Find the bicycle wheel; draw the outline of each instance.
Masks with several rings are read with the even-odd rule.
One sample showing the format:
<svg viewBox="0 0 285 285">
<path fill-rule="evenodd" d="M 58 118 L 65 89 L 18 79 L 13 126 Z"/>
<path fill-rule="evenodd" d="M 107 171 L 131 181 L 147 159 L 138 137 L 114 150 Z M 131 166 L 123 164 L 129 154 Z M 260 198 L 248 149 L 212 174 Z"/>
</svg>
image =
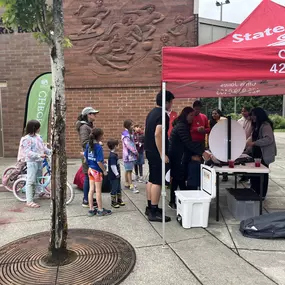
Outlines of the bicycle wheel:
<svg viewBox="0 0 285 285">
<path fill-rule="evenodd" d="M 72 185 L 68 182 L 67 181 L 66 197 L 66 205 L 70 204 L 74 199 L 74 191 Z M 45 191 L 49 194 L 51 195 L 51 188 L 49 187 L 45 187 Z"/>
<path fill-rule="evenodd" d="M 74 190 L 72 186 L 69 182 L 67 182 L 66 197 L 66 203 L 67 205 L 71 203 L 74 199 Z"/>
<path fill-rule="evenodd" d="M 43 178 L 44 179 L 41 179 L 40 183 L 43 184 L 47 183 L 46 182 L 47 177 L 51 175 L 49 174 L 51 173 L 45 172 Z M 51 189 L 51 180 L 49 180 L 49 182 L 45 188 L 45 189 L 50 195 Z"/>
<path fill-rule="evenodd" d="M 26 202 L 26 179 L 22 178 L 18 178 L 20 179 L 16 180 L 13 186 L 13 193 L 17 200 L 21 201 L 22 202 Z"/>
<path fill-rule="evenodd" d="M 2 183 L 6 190 L 10 191 L 11 193 L 13 190 L 13 185 L 15 181 L 15 180 L 10 179 L 10 177 L 13 172 L 16 168 L 15 166 L 11 166 L 7 168 L 6 168 L 3 173 L 2 178 Z"/>
</svg>

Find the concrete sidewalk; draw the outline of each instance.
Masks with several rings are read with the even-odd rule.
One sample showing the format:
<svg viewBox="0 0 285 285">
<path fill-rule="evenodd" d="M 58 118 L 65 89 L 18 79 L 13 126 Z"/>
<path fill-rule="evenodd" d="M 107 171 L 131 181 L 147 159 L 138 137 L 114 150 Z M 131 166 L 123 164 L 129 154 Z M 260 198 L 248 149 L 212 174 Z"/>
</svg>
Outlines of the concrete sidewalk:
<svg viewBox="0 0 285 285">
<path fill-rule="evenodd" d="M 172 217 L 172 221 L 166 225 L 166 238 L 168 245 L 166 249 L 161 246 L 161 238 L 162 228 L 161 224 L 149 222 L 144 214 L 146 201 L 144 184 L 137 184 L 141 194 L 134 194 L 129 191 L 124 191 L 126 206 L 114 211 L 112 215 L 107 217 L 87 217 L 87 210 L 81 207 L 82 197 L 82 191 L 76 190 L 75 200 L 68 207 L 68 218 L 69 228 L 86 228 L 109 231 L 123 237 L 135 247 L 137 255 L 137 262 L 133 272 L 122 284 L 131 285 L 152 284 L 150 285 L 191 284 L 224 285 L 235 284 L 249 285 L 256 284 L 260 285 L 285 284 L 285 240 L 259 240 L 244 238 L 239 231 L 239 222 L 235 220 L 227 209 L 225 191 L 221 191 L 221 199 L 220 206 L 221 218 L 220 222 L 215 222 L 215 204 L 211 205 L 210 221 L 208 229 L 200 228 L 185 230 L 176 222 L 176 212 L 167 207 L 167 214 Z M 22 237 L 43 231 L 49 230 L 49 201 L 40 201 L 41 209 L 31 209 L 25 208 L 23 203 L 16 201 L 12 193 L 0 192 L 0 227 L 1 233 L 0 246 Z M 268 197 L 264 204 L 265 212 L 281 211 L 285 209 L 285 179 L 284 175 L 285 167 L 285 133 L 277 133 L 278 155 L 276 162 L 271 167 L 270 183 Z M 80 160 L 68 160 L 68 179 L 71 183 L 75 174 L 80 165 Z M 0 172 L 7 166 L 15 162 L 11 159 L 0 159 Z M 110 201 L 109 195 L 103 194 L 104 207 L 109 207 Z M 234 184 L 231 180 L 221 185 L 224 189 Z"/>
</svg>

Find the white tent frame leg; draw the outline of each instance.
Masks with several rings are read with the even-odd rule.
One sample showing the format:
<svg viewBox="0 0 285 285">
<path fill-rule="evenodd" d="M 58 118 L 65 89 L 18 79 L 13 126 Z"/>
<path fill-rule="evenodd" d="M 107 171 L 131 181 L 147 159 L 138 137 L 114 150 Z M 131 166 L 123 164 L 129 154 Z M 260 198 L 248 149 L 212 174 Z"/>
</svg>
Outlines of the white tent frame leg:
<svg viewBox="0 0 285 285">
<path fill-rule="evenodd" d="M 163 246 L 167 245 L 166 244 L 165 231 L 165 200 L 166 196 L 165 181 L 165 164 L 166 144 L 166 120 L 165 116 L 166 112 L 166 82 L 162 82 L 162 190 L 161 194 L 162 198 L 162 236 Z"/>
</svg>

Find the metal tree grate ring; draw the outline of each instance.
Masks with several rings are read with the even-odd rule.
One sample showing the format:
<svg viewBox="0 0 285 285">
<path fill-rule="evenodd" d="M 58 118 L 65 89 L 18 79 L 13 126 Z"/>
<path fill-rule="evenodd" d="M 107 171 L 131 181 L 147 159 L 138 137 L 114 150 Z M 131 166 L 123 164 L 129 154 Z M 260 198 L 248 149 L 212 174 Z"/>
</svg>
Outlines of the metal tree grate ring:
<svg viewBox="0 0 285 285">
<path fill-rule="evenodd" d="M 116 235 L 107 232 L 101 231 L 81 229 L 70 229 L 68 236 L 68 249 L 76 253 L 77 256 L 75 260 L 69 264 L 62 266 L 48 266 L 42 261 L 46 255 L 49 239 L 49 232 L 45 232 L 29 236 L 6 245 L 0 248 L 0 285 L 32 285 L 36 284 L 39 285 L 78 285 L 101 285 L 118 284 L 126 278 L 131 272 L 135 264 L 136 258 L 134 249 L 127 241 Z"/>
</svg>

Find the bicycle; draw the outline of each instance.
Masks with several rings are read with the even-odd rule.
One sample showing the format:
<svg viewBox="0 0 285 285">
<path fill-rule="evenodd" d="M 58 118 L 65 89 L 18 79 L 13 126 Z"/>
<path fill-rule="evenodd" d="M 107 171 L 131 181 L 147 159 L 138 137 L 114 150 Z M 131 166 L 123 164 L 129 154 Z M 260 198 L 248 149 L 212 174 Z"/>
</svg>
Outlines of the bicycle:
<svg viewBox="0 0 285 285">
<path fill-rule="evenodd" d="M 2 183 L 5 189 L 11 192 L 13 192 L 13 186 L 16 180 L 20 178 L 25 177 L 27 173 L 27 166 L 25 165 L 20 171 L 20 172 L 15 174 L 15 172 L 17 168 L 16 166 L 10 166 L 4 170 L 2 177 Z M 43 169 L 47 168 L 45 173 L 44 176 L 49 175 L 50 175 L 50 171 L 48 162 L 45 158 L 43 161 Z"/>
<path fill-rule="evenodd" d="M 47 171 L 42 177 L 38 177 L 37 180 L 36 190 L 39 190 L 39 196 L 51 195 L 51 189 L 49 188 L 51 180 L 51 171 L 50 166 L 47 159 L 45 157 L 43 164 Z M 26 202 L 26 177 L 22 177 L 18 179 L 14 182 L 13 189 L 13 193 L 16 198 L 20 201 L 22 202 Z M 74 197 L 74 191 L 72 186 L 67 182 L 66 197 L 66 203 L 67 205 L 71 203 L 73 201 Z"/>
</svg>

